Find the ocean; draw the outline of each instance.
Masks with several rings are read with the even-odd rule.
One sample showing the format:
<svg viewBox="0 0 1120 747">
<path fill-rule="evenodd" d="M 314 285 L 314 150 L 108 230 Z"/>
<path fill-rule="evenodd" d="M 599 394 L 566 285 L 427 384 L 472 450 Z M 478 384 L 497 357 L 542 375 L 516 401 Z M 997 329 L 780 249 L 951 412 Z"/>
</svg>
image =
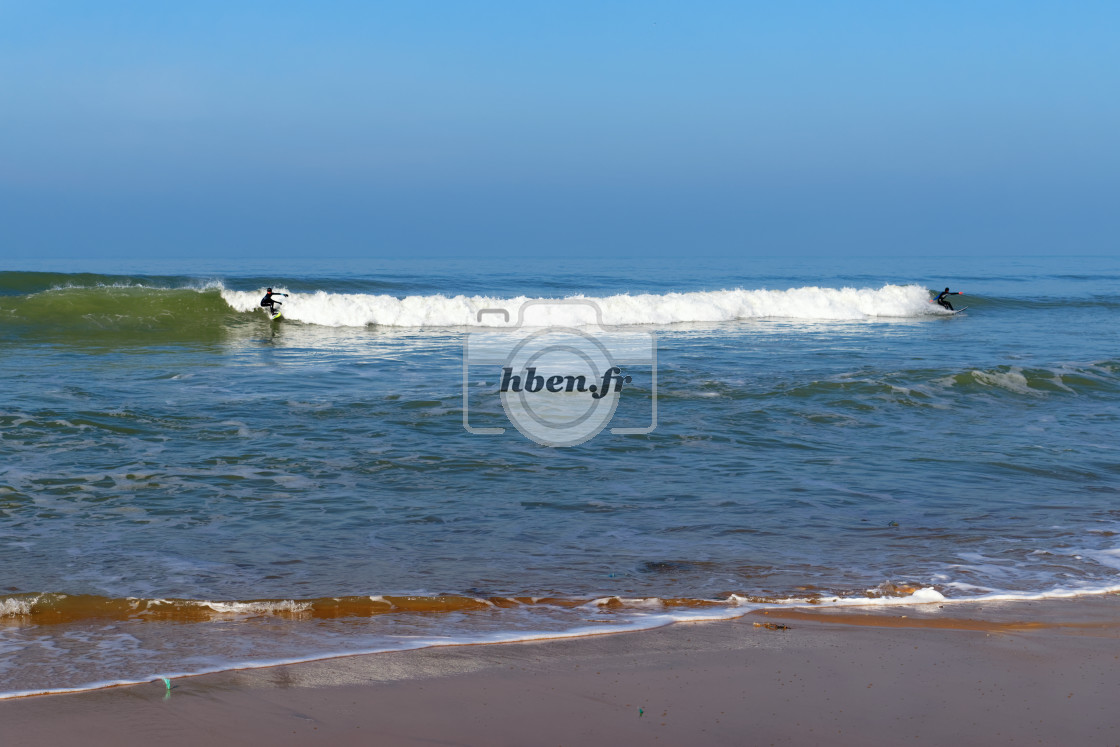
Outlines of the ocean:
<svg viewBox="0 0 1120 747">
<path fill-rule="evenodd" d="M 678 621 L 737 616 L 766 605 L 903 604 L 1098 594 L 1120 589 L 1120 263 L 1111 257 L 984 258 L 971 257 L 705 261 L 596 259 L 585 261 L 282 261 L 272 264 L 77 263 L 8 268 L 0 273 L 0 698 L 356 653 L 633 630 Z M 655 356 L 621 365 L 609 421 L 587 439 L 567 447 L 545 446 L 509 422 L 498 389 L 504 366 L 464 355 L 470 341 L 512 325 L 527 301 L 550 310 L 546 320 L 592 342 L 627 335 L 649 341 Z M 271 323 L 257 305 L 266 285 L 285 293 L 282 319 Z M 929 301 L 945 285 L 964 292 L 951 315 Z M 591 320 L 571 311 L 581 304 L 601 315 Z"/>
</svg>

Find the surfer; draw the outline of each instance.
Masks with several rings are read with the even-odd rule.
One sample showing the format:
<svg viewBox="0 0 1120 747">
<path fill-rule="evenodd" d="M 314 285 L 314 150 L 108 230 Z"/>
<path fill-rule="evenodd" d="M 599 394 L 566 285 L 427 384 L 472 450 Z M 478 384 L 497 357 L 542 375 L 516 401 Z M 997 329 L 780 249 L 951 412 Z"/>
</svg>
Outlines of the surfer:
<svg viewBox="0 0 1120 747">
<path fill-rule="evenodd" d="M 943 307 L 951 311 L 954 311 L 953 305 L 945 298 L 950 295 L 963 295 L 963 292 L 950 292 L 950 290 L 947 286 L 944 291 L 938 295 L 936 302 Z"/>
<path fill-rule="evenodd" d="M 274 294 L 272 288 L 270 287 L 266 289 L 266 293 L 260 302 L 260 307 L 265 307 L 268 311 L 269 316 L 274 316 L 277 312 L 274 307 L 282 304 L 278 301 L 274 300 L 273 295 L 278 295 L 288 297 L 288 294 L 282 293 L 278 293 Z"/>
</svg>

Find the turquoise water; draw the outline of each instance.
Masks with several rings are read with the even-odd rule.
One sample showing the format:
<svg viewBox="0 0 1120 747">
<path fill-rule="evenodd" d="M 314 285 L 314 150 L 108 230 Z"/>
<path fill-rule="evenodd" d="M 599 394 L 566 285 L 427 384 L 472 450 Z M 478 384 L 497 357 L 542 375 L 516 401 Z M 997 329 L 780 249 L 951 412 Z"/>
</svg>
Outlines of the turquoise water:
<svg viewBox="0 0 1120 747">
<path fill-rule="evenodd" d="M 683 617 L 734 615 L 759 604 L 885 598 L 986 596 L 1091 593 L 1120 587 L 1120 332 L 1120 264 L 1103 258 L 1053 258 L 999 263 L 848 260 L 794 267 L 775 261 L 738 267 L 661 264 L 543 268 L 455 263 L 309 264 L 265 272 L 261 268 L 89 267 L 94 274 L 0 271 L 0 691 L 8 693 L 75 687 L 342 653 L 652 625 Z M 502 435 L 474 436 L 463 428 L 463 347 L 477 308 L 575 296 L 594 300 L 611 324 L 657 338 L 657 428 L 645 436 L 602 433 L 580 446 L 548 449 L 509 428 Z M 653 395 L 652 380 L 636 374 L 615 419 L 640 424 Z M 286 290 L 285 320 L 270 324 L 255 306 L 265 284 Z M 967 294 L 952 299 L 967 312 L 949 316 L 926 302 L 945 283 Z"/>
</svg>

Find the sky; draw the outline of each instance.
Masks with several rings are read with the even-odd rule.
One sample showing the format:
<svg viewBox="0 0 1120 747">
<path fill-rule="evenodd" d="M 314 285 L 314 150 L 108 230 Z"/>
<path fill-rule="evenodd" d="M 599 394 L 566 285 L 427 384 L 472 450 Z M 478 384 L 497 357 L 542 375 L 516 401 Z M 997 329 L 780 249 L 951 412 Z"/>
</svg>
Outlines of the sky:
<svg viewBox="0 0 1120 747">
<path fill-rule="evenodd" d="M 1113 2 L 660 2 L 285 2 L 71 2 L 0 0 L 0 260 L 45 258 L 276 257 L 394 258 L 677 257 L 968 255 L 1120 254 L 1120 4 Z"/>
</svg>

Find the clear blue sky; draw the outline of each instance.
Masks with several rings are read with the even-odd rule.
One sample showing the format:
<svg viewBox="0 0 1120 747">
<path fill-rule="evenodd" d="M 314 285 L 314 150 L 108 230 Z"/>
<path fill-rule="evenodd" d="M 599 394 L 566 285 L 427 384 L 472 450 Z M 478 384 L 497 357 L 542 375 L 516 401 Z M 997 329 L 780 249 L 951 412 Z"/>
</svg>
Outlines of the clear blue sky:
<svg viewBox="0 0 1120 747">
<path fill-rule="evenodd" d="M 529 2 L 65 2 L 0 0 L 0 257 L 252 256 L 497 257 L 560 253 L 634 257 L 949 253 L 994 255 L 1120 252 L 1120 2 L 1096 2 Z"/>
</svg>

